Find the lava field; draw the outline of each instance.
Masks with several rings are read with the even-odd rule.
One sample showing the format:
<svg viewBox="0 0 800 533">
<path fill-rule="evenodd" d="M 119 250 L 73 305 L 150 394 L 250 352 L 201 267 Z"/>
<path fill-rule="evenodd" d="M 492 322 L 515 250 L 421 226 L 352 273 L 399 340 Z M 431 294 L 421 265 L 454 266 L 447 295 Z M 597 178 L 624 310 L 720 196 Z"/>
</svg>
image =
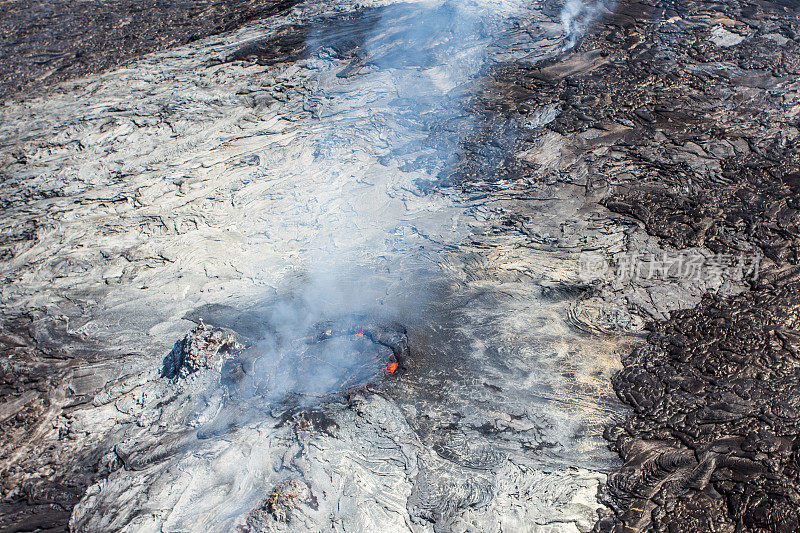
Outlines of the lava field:
<svg viewBox="0 0 800 533">
<path fill-rule="evenodd" d="M 796 532 L 800 528 L 800 287 L 800 4 L 793 0 L 344 0 L 5 0 L 0 9 L 0 532 L 46 531 L 629 532 Z"/>
</svg>

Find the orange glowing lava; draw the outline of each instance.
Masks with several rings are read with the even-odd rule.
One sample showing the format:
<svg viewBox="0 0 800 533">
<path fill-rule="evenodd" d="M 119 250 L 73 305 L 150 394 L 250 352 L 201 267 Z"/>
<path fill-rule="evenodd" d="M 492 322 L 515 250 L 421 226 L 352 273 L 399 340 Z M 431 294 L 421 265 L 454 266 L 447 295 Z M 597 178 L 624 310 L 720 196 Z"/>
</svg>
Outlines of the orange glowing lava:
<svg viewBox="0 0 800 533">
<path fill-rule="evenodd" d="M 364 333 L 362 332 L 358 332 L 354 334 L 356 335 L 354 336 L 363 337 L 364 335 Z"/>
<path fill-rule="evenodd" d="M 390 362 L 386 369 L 387 373 L 392 374 L 396 371 L 399 365 L 398 362 Z"/>
</svg>

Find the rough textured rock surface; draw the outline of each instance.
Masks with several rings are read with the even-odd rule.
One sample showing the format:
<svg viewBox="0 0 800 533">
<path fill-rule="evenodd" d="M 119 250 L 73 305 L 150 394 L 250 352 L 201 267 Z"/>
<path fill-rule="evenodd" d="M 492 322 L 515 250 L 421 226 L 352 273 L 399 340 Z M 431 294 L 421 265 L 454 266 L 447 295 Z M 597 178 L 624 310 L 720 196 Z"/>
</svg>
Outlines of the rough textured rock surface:
<svg viewBox="0 0 800 533">
<path fill-rule="evenodd" d="M 602 425 L 619 411 L 609 380 L 630 337 L 584 333 L 573 318 L 594 332 L 592 312 L 574 312 L 588 286 L 579 276 L 581 252 L 587 248 L 623 251 L 631 225 L 585 196 L 586 171 L 579 147 L 563 139 L 564 166 L 519 138 L 539 142 L 550 108 L 531 110 L 532 116 L 498 115 L 482 95 L 499 63 L 529 65 L 558 54 L 566 41 L 557 6 L 530 6 L 512 2 L 476 3 L 468 8 L 382 2 L 308 2 L 225 35 L 135 59 L 123 68 L 64 83 L 49 94 L 20 102 L 8 99 L 2 109 L 2 297 L 9 395 L 2 409 L 15 418 L 15 430 L 2 435 L 3 527 L 31 528 L 47 522 L 81 531 L 229 531 L 246 524 L 254 528 L 444 531 L 475 528 L 494 531 L 534 527 L 588 532 L 596 520 L 597 488 L 614 459 L 602 440 Z M 177 381 L 161 376 L 164 358 L 199 320 L 253 340 L 269 364 L 281 337 L 352 312 L 405 324 L 412 353 L 404 370 L 352 395 L 320 401 L 267 397 L 257 388 L 230 389 L 251 367 L 202 368 Z M 257 513 L 276 485 L 290 478 L 306 484 L 318 505 L 297 505 L 287 523 Z M 526 181 L 496 179 L 513 160 L 529 170 Z M 320 375 L 287 373 L 287 395 Z M 340 368 L 323 356 L 319 369 Z M 525 159 L 545 161 L 539 173 Z"/>
<path fill-rule="evenodd" d="M 201 320 L 196 327 L 181 340 L 176 343 L 172 350 L 165 358 L 162 373 L 167 378 L 183 378 L 199 370 L 209 368 L 221 371 L 225 361 L 244 349 L 244 345 L 237 341 L 235 334 L 228 330 L 205 325 Z"/>
<path fill-rule="evenodd" d="M 611 475 L 604 496 L 615 512 L 598 523 L 598 530 L 633 531 L 795 531 L 800 528 L 798 375 L 798 207 L 796 203 L 798 164 L 797 144 L 800 91 L 800 12 L 796 3 L 744 1 L 716 2 L 618 2 L 614 15 L 583 41 L 576 53 L 595 56 L 595 67 L 589 72 L 566 72 L 561 64 L 539 74 L 534 87 L 560 101 L 561 112 L 549 126 L 560 135 L 597 136 L 619 135 L 607 157 L 599 158 L 594 167 L 592 185 L 605 190 L 604 206 L 639 221 L 648 233 L 674 248 L 703 247 L 720 255 L 761 259 L 736 294 L 710 293 L 693 309 L 672 312 L 667 319 L 650 323 L 648 343 L 623 358 L 623 370 L 613 379 L 617 395 L 635 411 L 629 419 L 609 429 L 607 435 L 624 461 L 623 469 Z"/>
<path fill-rule="evenodd" d="M 67 82 L 36 98 L 6 101 L 0 110 L 2 369 L 0 464 L 3 528 L 70 527 L 76 531 L 290 530 L 397 531 L 786 530 L 797 528 L 796 210 L 797 12 L 792 2 L 620 2 L 599 21 L 573 49 L 557 3 L 473 2 L 468 9 L 377 1 L 371 2 L 306 2 L 226 34 L 135 59 L 121 68 Z M 161 376 L 165 356 L 199 321 L 254 341 L 260 358 L 272 363 L 280 338 L 352 312 L 407 325 L 411 354 L 402 372 L 349 394 L 308 401 L 291 395 L 316 374 L 290 374 L 278 398 L 241 386 L 253 366 L 209 365 L 176 380 Z M 630 258 L 669 256 L 699 259 L 700 273 L 626 275 Z M 272 512 L 271 494 L 296 482 L 290 513 Z M 758 269 L 738 269 L 720 260 L 742 254 Z M 624 463 L 605 448 L 601 429 Z"/>
<path fill-rule="evenodd" d="M 13 95 L 28 96 L 34 91 L 68 79 L 100 72 L 123 64 L 146 53 L 164 49 L 235 29 L 248 21 L 265 17 L 291 8 L 299 0 L 99 0 L 93 1 L 71 0 L 7 0 L 0 4 L 0 100 Z"/>
</svg>

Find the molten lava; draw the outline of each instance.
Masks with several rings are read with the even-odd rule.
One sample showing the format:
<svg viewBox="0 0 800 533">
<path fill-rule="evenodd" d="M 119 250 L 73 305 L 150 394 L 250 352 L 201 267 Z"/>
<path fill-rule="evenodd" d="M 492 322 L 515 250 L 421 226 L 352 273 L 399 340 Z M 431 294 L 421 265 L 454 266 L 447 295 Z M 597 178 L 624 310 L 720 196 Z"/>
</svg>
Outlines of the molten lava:
<svg viewBox="0 0 800 533">
<path fill-rule="evenodd" d="M 392 362 L 387 366 L 386 371 L 387 373 L 392 374 L 396 371 L 400 363 L 396 362 Z"/>
</svg>

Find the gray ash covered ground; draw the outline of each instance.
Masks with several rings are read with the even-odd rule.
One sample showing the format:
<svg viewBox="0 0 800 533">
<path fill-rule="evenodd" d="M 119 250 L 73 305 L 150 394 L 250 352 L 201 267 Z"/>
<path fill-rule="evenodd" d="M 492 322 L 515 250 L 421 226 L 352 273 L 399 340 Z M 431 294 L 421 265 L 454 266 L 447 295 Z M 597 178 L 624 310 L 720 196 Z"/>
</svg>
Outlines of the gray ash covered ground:
<svg viewBox="0 0 800 533">
<path fill-rule="evenodd" d="M 550 252 L 529 254 L 523 233 L 498 244 L 487 230 L 497 213 L 520 208 L 513 196 L 461 202 L 461 196 L 418 190 L 413 180 L 432 177 L 424 168 L 458 151 L 456 140 L 470 133 L 474 120 L 441 93 L 473 79 L 483 55 L 504 53 L 506 47 L 491 47 L 493 34 L 462 25 L 456 11 L 392 7 L 380 0 L 371 8 L 344 2 L 308 2 L 225 35 L 137 58 L 119 69 L 67 83 L 36 99 L 5 101 L 2 127 L 4 263 L 0 264 L 7 396 L 0 410 L 11 422 L 0 437 L 4 529 L 71 528 L 77 531 L 235 529 L 235 522 L 270 530 L 273 513 L 258 511 L 265 498 L 289 476 L 307 484 L 319 505 L 301 504 L 286 527 L 305 532 L 336 521 L 347 531 L 419 528 L 446 531 L 470 523 L 489 532 L 533 522 L 586 532 L 595 521 L 598 466 L 612 459 L 598 430 L 614 409 L 609 377 L 617 362 L 614 341 L 577 338 L 567 322 L 569 298 L 541 302 L 531 277 L 574 279 L 574 246 L 554 268 Z M 264 409 L 257 401 L 221 411 L 225 391 L 217 371 L 218 353 L 196 356 L 197 371 L 178 381 L 162 375 L 164 356 L 196 325 L 185 318 L 189 312 L 217 303 L 237 308 L 299 290 L 311 307 L 288 305 L 282 325 L 302 332 L 301 324 L 357 312 L 381 311 L 407 325 L 418 350 L 407 371 L 343 402 L 326 403 L 315 416 Z M 563 37 L 555 8 L 547 17 L 534 10 L 512 28 L 522 55 L 541 57 L 561 48 Z M 341 279 L 307 268 L 335 257 L 355 268 Z M 427 128 L 441 116 L 459 131 L 440 134 L 440 147 L 425 146 Z M 319 38 L 332 45 L 308 54 L 299 44 Z M 573 191 L 561 190 L 553 200 L 575 210 Z M 480 252 L 464 237 L 480 232 L 489 240 Z M 483 9 L 480 18 L 506 29 L 494 10 Z M 594 232 L 591 240 L 619 242 L 619 235 Z M 423 51 L 410 57 L 402 53 L 409 42 Z M 58 250 L 66 230 L 69 251 Z"/>
<path fill-rule="evenodd" d="M 8 0 L 0 4 L 0 99 L 19 93 L 26 93 L 67 79 L 99 72 L 118 66 L 131 59 L 156 50 L 161 50 L 234 29 L 249 21 L 284 11 L 296 4 L 297 0 L 107 0 L 92 1 L 58 0 Z"/>
<path fill-rule="evenodd" d="M 580 44 L 574 59 L 529 71 L 509 68 L 508 76 L 523 102 L 555 103 L 562 111 L 547 127 L 561 134 L 591 138 L 615 136 L 605 153 L 598 154 L 592 168 L 592 187 L 603 191 L 605 207 L 640 221 L 648 233 L 677 248 L 701 245 L 719 254 L 763 254 L 760 273 L 743 292 L 731 296 L 707 295 L 697 308 L 673 312 L 668 320 L 650 323 L 648 344 L 623 359 L 624 368 L 613 380 L 617 394 L 635 413 L 606 433 L 625 463 L 606 485 L 605 500 L 615 512 L 598 523 L 599 531 L 797 531 L 800 527 L 800 364 L 798 236 L 798 113 L 800 109 L 800 11 L 796 2 L 739 1 L 699 2 L 683 1 L 619 2 L 613 14 Z"/>
</svg>

